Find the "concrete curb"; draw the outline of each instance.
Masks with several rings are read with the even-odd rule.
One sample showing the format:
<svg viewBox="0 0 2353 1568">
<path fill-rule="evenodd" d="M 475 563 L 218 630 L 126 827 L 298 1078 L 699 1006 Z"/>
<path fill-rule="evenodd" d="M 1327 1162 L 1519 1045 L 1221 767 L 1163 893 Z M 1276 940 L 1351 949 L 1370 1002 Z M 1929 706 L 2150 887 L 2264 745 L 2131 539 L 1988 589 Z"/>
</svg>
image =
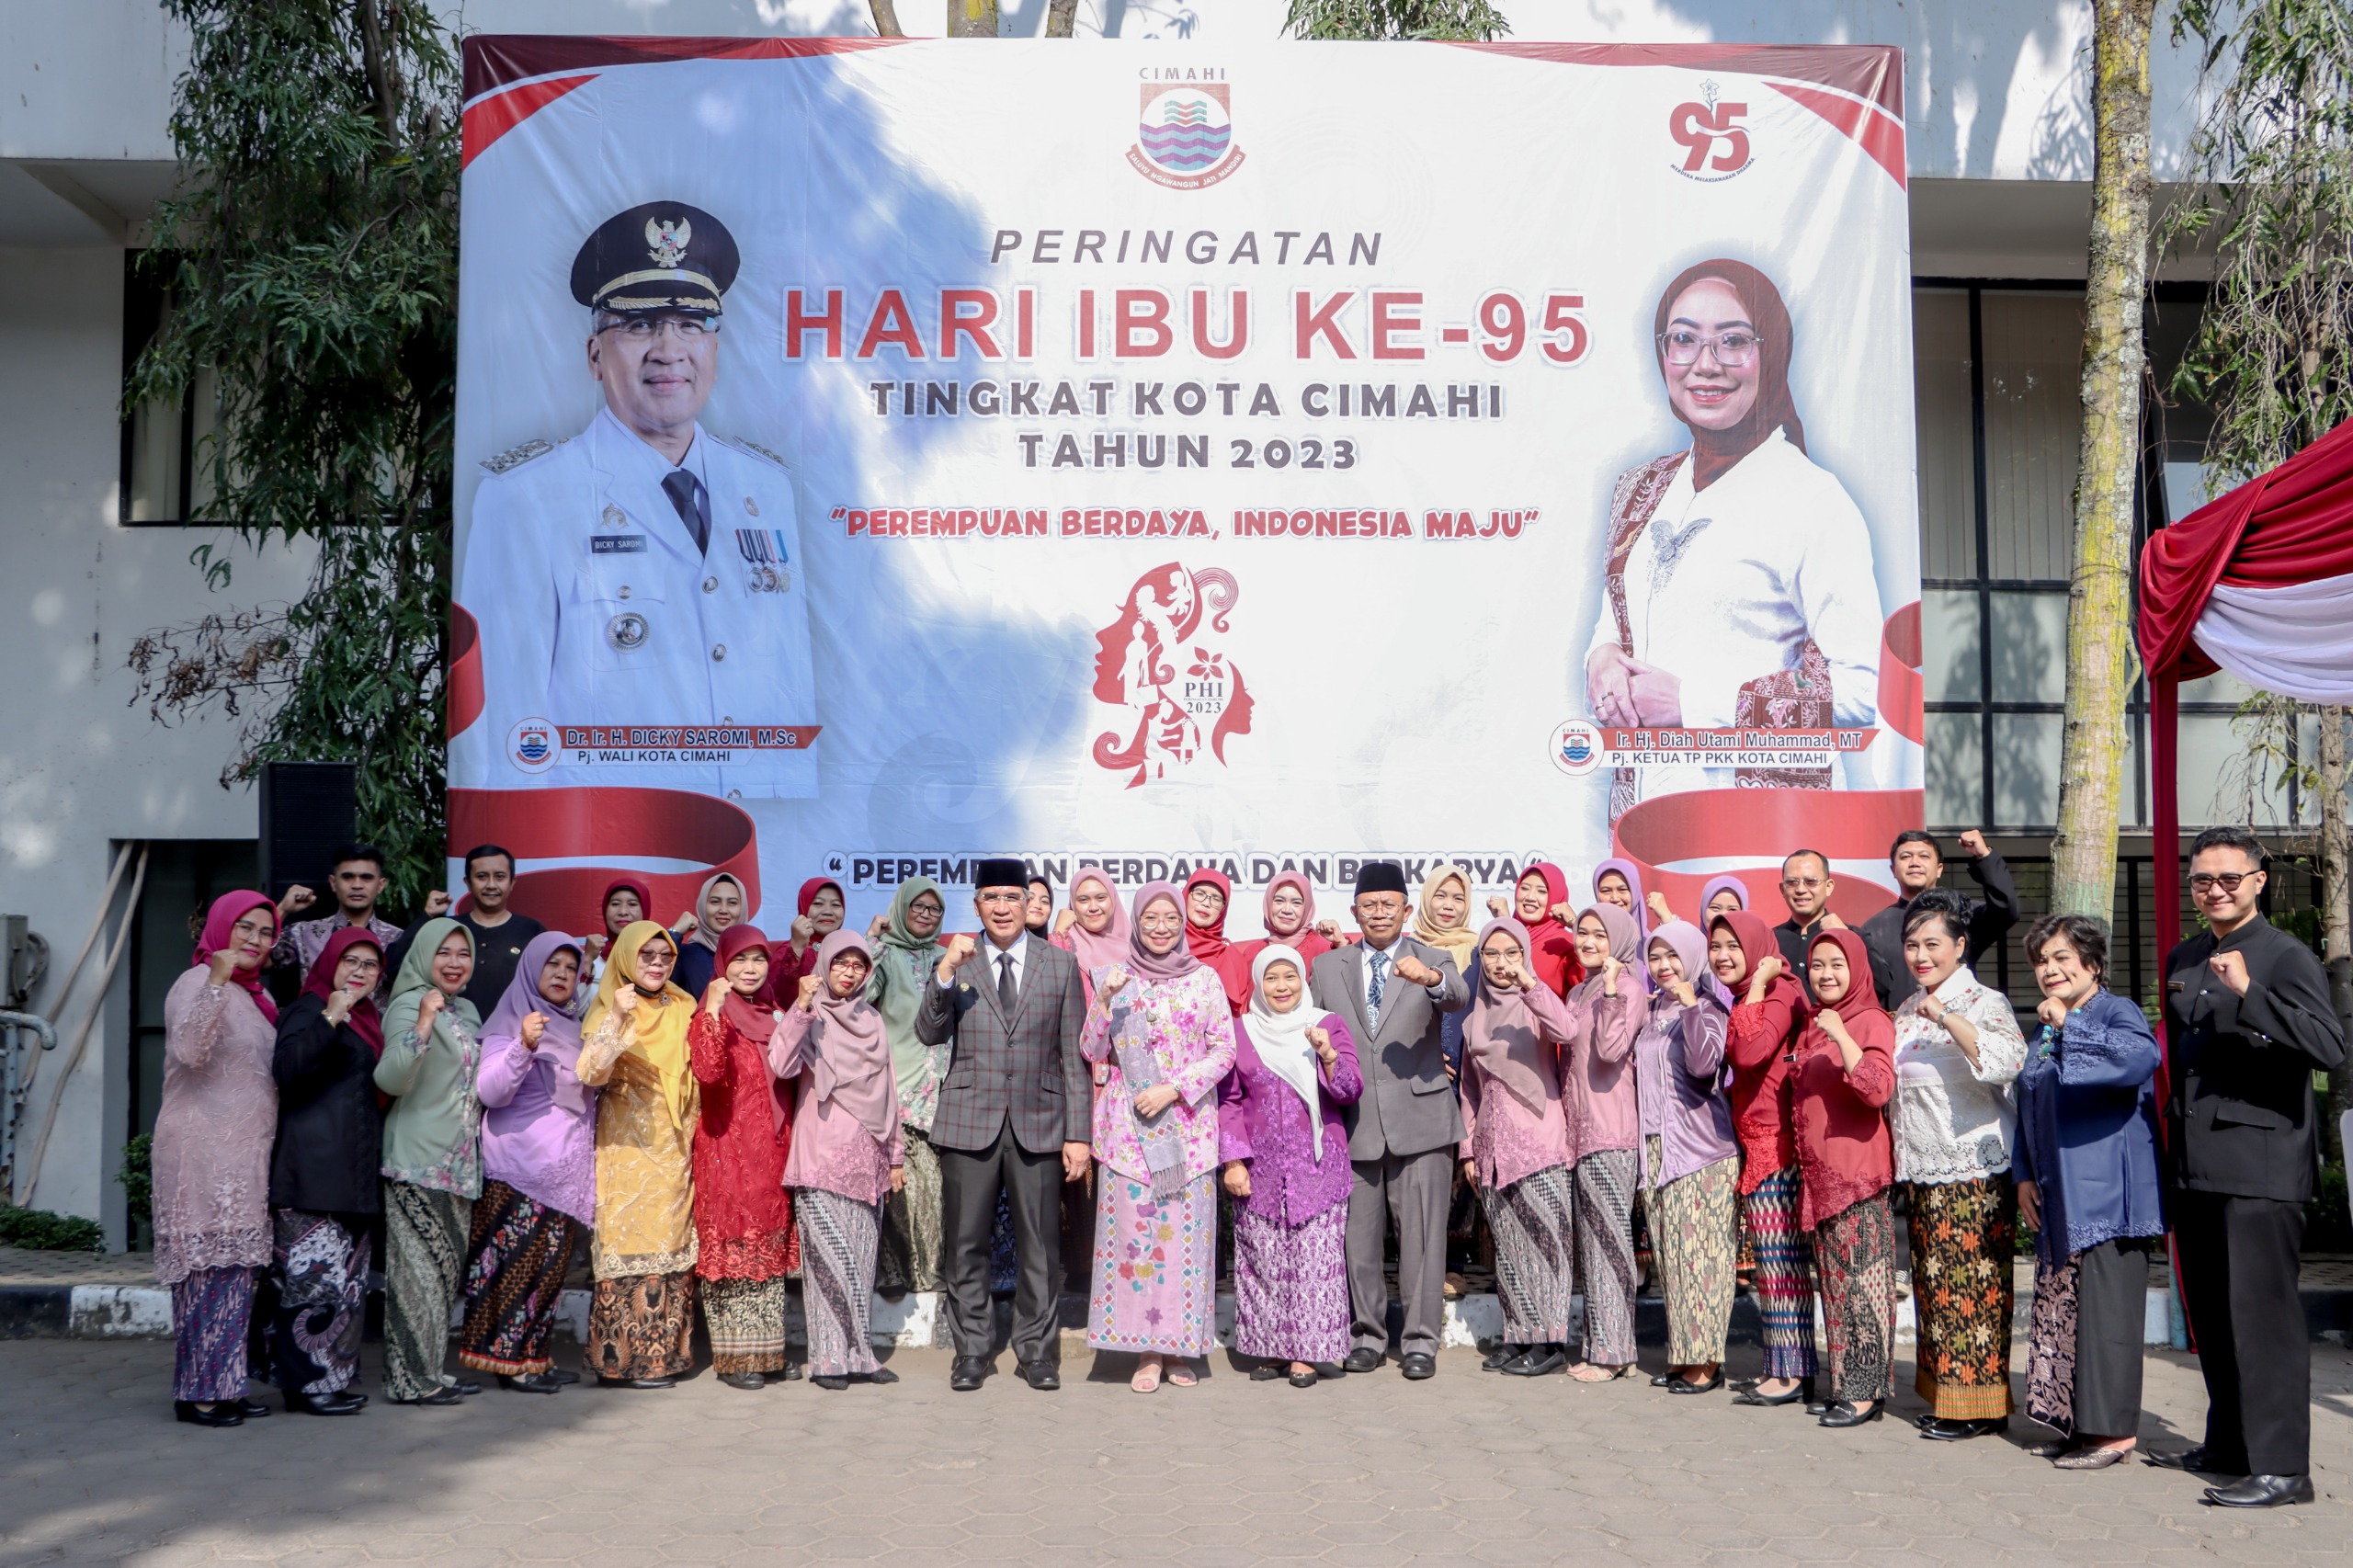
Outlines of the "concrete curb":
<svg viewBox="0 0 2353 1568">
<path fill-rule="evenodd" d="M 85 1285 L 0 1286 L 0 1337 L 170 1338 L 173 1331 L 170 1291 L 158 1286 Z M 950 1345 L 944 1298 L 936 1293 L 911 1293 L 895 1302 L 877 1297 L 870 1302 L 870 1338 L 876 1347 L 943 1348 Z M 1483 1292 L 1447 1302 L 1442 1344 L 1451 1349 L 1490 1345 L 1502 1335 L 1503 1314 L 1497 1296 Z M 2353 1290 L 2305 1290 L 2302 1295 L 2313 1338 L 2345 1344 L 2353 1323 Z M 2143 1339 L 2151 1346 L 2187 1347 L 2170 1293 L 2159 1289 L 2148 1292 Z M 558 1330 L 578 1343 L 585 1337 L 590 1292 L 564 1290 L 556 1314 Z M 1637 1343 L 1653 1346 L 1666 1342 L 1664 1306 L 1654 1297 L 1637 1302 Z M 1742 1296 L 1734 1303 L 1728 1338 L 1736 1345 L 1758 1342 L 1758 1321 L 1753 1298 Z M 1066 1293 L 1057 1312 L 1064 1333 L 1085 1331 L 1086 1298 Z M 1217 1299 L 1217 1344 L 1231 1346 L 1234 1317 L 1233 1297 L 1222 1293 Z M 788 1297 L 787 1331 L 790 1344 L 806 1344 L 805 1323 L 799 1297 Z M 1897 1306 L 1897 1341 L 1915 1342 L 1914 1303 L 1908 1297 Z M 2028 1335 L 2029 1304 L 2023 1297 L 2018 1302 L 2013 1334 L 2021 1340 Z M 1009 1317 L 1010 1302 L 995 1302 L 999 1319 Z M 1392 1304 L 1392 1332 L 1401 1326 L 1399 1308 Z M 1582 1320 L 1582 1297 L 1573 1308 L 1573 1320 Z"/>
</svg>

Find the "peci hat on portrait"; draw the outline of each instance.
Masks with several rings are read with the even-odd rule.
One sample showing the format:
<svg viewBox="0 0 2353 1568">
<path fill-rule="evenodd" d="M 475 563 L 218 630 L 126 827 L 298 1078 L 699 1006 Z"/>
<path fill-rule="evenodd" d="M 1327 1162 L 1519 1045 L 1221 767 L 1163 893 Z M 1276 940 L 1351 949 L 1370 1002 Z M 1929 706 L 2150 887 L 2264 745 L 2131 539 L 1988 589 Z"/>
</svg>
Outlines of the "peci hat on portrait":
<svg viewBox="0 0 2353 1568">
<path fill-rule="evenodd" d="M 607 221 L 590 234 L 575 256 L 569 282 L 576 301 L 593 309 L 624 316 L 672 311 L 720 314 L 722 294 L 733 283 L 741 264 L 736 243 L 723 222 L 701 209 L 679 202 L 655 201 L 633 207 Z"/>
<path fill-rule="evenodd" d="M 975 864 L 973 884 L 976 892 L 995 888 L 1015 888 L 1026 891 L 1029 875 L 1026 863 L 1020 858 L 993 857 L 979 859 Z"/>
<path fill-rule="evenodd" d="M 1400 862 L 1385 860 L 1370 860 L 1359 866 L 1354 890 L 1357 896 L 1373 892 L 1393 892 L 1404 895 L 1408 891 L 1404 867 Z"/>
</svg>

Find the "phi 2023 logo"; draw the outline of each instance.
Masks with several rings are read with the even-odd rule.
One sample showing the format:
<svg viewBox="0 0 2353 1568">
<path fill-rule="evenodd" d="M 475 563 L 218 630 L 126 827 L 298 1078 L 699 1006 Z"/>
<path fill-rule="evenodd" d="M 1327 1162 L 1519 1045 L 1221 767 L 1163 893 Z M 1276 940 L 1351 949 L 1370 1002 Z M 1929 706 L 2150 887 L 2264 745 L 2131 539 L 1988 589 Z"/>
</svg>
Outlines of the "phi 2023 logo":
<svg viewBox="0 0 2353 1568">
<path fill-rule="evenodd" d="M 1668 128 L 1670 138 L 1686 151 L 1677 171 L 1689 178 L 1711 183 L 1731 178 L 1745 171 L 1752 162 L 1749 133 L 1741 124 L 1749 110 L 1745 103 L 1719 102 L 1719 85 L 1711 79 L 1701 84 L 1702 101 L 1679 103 L 1669 112 Z"/>
</svg>

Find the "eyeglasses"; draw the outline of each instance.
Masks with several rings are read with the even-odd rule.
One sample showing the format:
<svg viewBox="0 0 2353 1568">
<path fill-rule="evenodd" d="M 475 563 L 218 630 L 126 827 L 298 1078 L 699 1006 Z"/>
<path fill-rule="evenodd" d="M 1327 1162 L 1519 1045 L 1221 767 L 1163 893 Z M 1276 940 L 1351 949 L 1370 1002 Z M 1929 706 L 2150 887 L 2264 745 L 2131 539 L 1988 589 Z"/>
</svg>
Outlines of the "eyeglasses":
<svg viewBox="0 0 2353 1568">
<path fill-rule="evenodd" d="M 997 908 L 1024 906 L 1029 897 L 1026 893 L 1005 892 L 989 892 L 978 895 L 978 902 L 982 907 Z"/>
<path fill-rule="evenodd" d="M 1804 878 L 1784 877 L 1779 885 L 1785 889 L 1802 890 L 1820 889 L 1824 884 L 1824 880 L 1819 878 Z"/>
<path fill-rule="evenodd" d="M 2196 873 L 2189 878 L 2189 885 L 2193 892 L 2200 894 L 2217 888 L 2227 894 L 2235 893 L 2247 877 L 2261 873 Z"/>
<path fill-rule="evenodd" d="M 719 331 L 719 318 L 707 316 L 632 316 L 607 321 L 597 329 L 601 333 L 616 333 L 634 342 L 650 343 L 665 328 L 673 328 L 682 341 L 692 343 Z"/>
<path fill-rule="evenodd" d="M 1666 362 L 1678 368 L 1695 365 L 1703 350 L 1711 352 L 1719 365 L 1727 368 L 1745 368 L 1755 361 L 1762 340 L 1756 333 L 1742 329 L 1729 329 L 1711 336 L 1680 327 L 1659 335 L 1657 340 Z"/>
</svg>

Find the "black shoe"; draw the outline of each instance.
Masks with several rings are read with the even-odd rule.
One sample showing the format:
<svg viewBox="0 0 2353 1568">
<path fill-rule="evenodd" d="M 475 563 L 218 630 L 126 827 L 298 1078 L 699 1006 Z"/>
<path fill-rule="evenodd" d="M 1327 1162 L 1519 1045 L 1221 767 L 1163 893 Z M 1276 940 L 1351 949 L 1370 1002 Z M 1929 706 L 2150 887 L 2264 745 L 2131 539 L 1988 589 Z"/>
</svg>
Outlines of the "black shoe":
<svg viewBox="0 0 2353 1568">
<path fill-rule="evenodd" d="M 250 1398 L 245 1398 L 234 1403 L 239 1414 L 248 1420 L 264 1418 L 271 1415 L 273 1410 L 267 1404 Z"/>
<path fill-rule="evenodd" d="M 674 1388 L 676 1381 L 671 1377 L 627 1379 L 619 1379 L 600 1375 L 597 1380 L 599 1386 L 640 1390 L 665 1390 Z"/>
<path fill-rule="evenodd" d="M 241 1402 L 214 1402 L 209 1410 L 194 1402 L 176 1401 L 174 1404 L 176 1421 L 201 1426 L 225 1428 L 243 1425 L 244 1418 L 241 1412 Z"/>
<path fill-rule="evenodd" d="M 1745 1378 L 1730 1380 L 1726 1386 L 1736 1393 L 1749 1392 L 1764 1380 L 1760 1378 Z"/>
<path fill-rule="evenodd" d="M 436 1387 L 432 1392 L 412 1399 L 392 1399 L 392 1403 L 406 1405 L 445 1407 L 461 1404 L 463 1398 L 454 1387 L 441 1385 Z"/>
<path fill-rule="evenodd" d="M 884 1386 L 894 1384 L 900 1381 L 898 1374 L 885 1367 L 879 1367 L 876 1370 L 870 1373 L 861 1375 L 863 1380 L 872 1385 Z"/>
<path fill-rule="evenodd" d="M 904 1300 L 908 1293 L 908 1288 L 904 1285 L 890 1285 L 879 1287 L 876 1293 L 886 1302 L 896 1303 Z"/>
<path fill-rule="evenodd" d="M 1436 1369 L 1434 1355 L 1425 1352 L 1406 1352 L 1400 1358 L 1401 1369 L 1404 1377 L 1410 1381 L 1425 1381 L 1434 1376 Z"/>
<path fill-rule="evenodd" d="M 2142 1457 L 2143 1463 L 2152 1467 L 2201 1473 L 2225 1473 L 2214 1462 L 2208 1448 L 2201 1444 L 2181 1451 L 2170 1453 L 2144 1452 Z"/>
<path fill-rule="evenodd" d="M 843 1392 L 849 1386 L 849 1379 L 846 1376 L 813 1375 L 810 1380 L 815 1387 L 830 1392 Z"/>
<path fill-rule="evenodd" d="M 2310 1474 L 2288 1475 L 2253 1474 L 2231 1485 L 2206 1488 L 2200 1499 L 2205 1505 L 2222 1507 L 2268 1507 L 2313 1502 L 2315 1494 Z"/>
<path fill-rule="evenodd" d="M 1687 1395 L 1700 1395 L 1714 1392 L 1723 1387 L 1724 1381 L 1722 1373 L 1720 1368 L 1708 1381 L 1701 1383 L 1693 1383 L 1680 1378 L 1670 1379 L 1666 1384 L 1667 1390 L 1671 1394 Z"/>
<path fill-rule="evenodd" d="M 553 1378 L 555 1381 L 562 1385 L 572 1385 L 579 1383 L 582 1380 L 581 1375 L 560 1368 L 555 1368 L 548 1375 Z"/>
<path fill-rule="evenodd" d="M 803 1375 L 801 1368 L 799 1364 L 788 1363 L 781 1369 L 765 1374 L 766 1381 L 770 1385 L 783 1381 L 800 1381 Z"/>
<path fill-rule="evenodd" d="M 1017 1375 L 1032 1389 L 1039 1392 L 1055 1392 L 1061 1387 L 1058 1367 L 1052 1363 L 1036 1361 L 1028 1363 L 1017 1363 Z"/>
<path fill-rule="evenodd" d="M 989 1371 L 988 1364 L 984 1358 L 959 1356 L 951 1366 L 950 1387 L 953 1392 L 974 1392 L 981 1387 Z"/>
<path fill-rule="evenodd" d="M 1832 1403 L 1819 1419 L 1818 1426 L 1830 1428 L 1846 1428 L 1878 1421 L 1883 1416 L 1885 1401 L 1870 1401 L 1867 1408 L 1859 1409 L 1849 1402 L 1842 1401 Z"/>
<path fill-rule="evenodd" d="M 1662 1373 L 1653 1376 L 1649 1381 L 1649 1386 L 1654 1389 L 1665 1389 L 1673 1380 L 1672 1373 Z"/>
<path fill-rule="evenodd" d="M 1250 1381 L 1277 1381 L 1288 1375 L 1287 1364 L 1272 1361 L 1262 1361 L 1254 1367 L 1249 1375 Z"/>
<path fill-rule="evenodd" d="M 1499 1371 L 1508 1363 L 1525 1355 L 1530 1346 L 1526 1344 L 1507 1341 L 1500 1344 L 1495 1352 L 1484 1358 L 1481 1364 L 1483 1371 Z"/>
<path fill-rule="evenodd" d="M 1522 1356 L 1497 1369 L 1506 1375 L 1530 1378 L 1559 1373 L 1566 1369 L 1569 1359 L 1564 1347 L 1553 1345 L 1531 1346 Z"/>
<path fill-rule="evenodd" d="M 1771 1407 L 1797 1403 L 1806 1400 L 1810 1391 L 1802 1383 L 1782 1393 L 1769 1396 L 1761 1394 L 1754 1385 L 1734 1394 L 1730 1403 L 1735 1405 L 1753 1407 Z M 1821 1410 L 1813 1410 L 1812 1414 L 1820 1415 Z"/>
<path fill-rule="evenodd" d="M 756 1372 L 730 1372 L 718 1375 L 717 1381 L 725 1385 L 741 1390 L 753 1391 L 765 1387 L 766 1381 L 762 1374 Z"/>
<path fill-rule="evenodd" d="M 445 1387 L 452 1388 L 460 1397 L 472 1397 L 483 1392 L 483 1384 L 478 1381 L 462 1380 L 458 1380 L 445 1383 Z"/>
<path fill-rule="evenodd" d="M 288 1392 L 284 1397 L 289 1412 L 335 1416 L 357 1414 L 367 1403 L 367 1396 L 347 1390 L 321 1395 L 312 1395 L 297 1392 Z"/>
<path fill-rule="evenodd" d="M 1385 1353 L 1368 1346 L 1357 1346 L 1350 1351 L 1341 1365 L 1347 1372 L 1358 1374 L 1369 1373 L 1378 1369 L 1386 1359 Z"/>
<path fill-rule="evenodd" d="M 509 1391 L 538 1394 L 552 1395 L 560 1391 L 562 1385 L 550 1372 L 517 1375 L 500 1375 L 497 1380 L 499 1386 Z"/>
<path fill-rule="evenodd" d="M 1916 1429 L 1924 1429 L 1938 1423 L 1939 1419 L 1932 1411 L 1916 1415 L 1913 1419 L 1913 1424 Z"/>
<path fill-rule="evenodd" d="M 1938 1418 L 1919 1424 L 1919 1434 L 1923 1438 L 1939 1441 L 1960 1441 L 2007 1432 L 2007 1418 L 1968 1420 L 1948 1420 Z"/>
<path fill-rule="evenodd" d="M 1313 1388 L 1320 1380 L 1318 1374 L 1312 1369 L 1305 1373 L 1292 1372 L 1288 1375 L 1287 1381 L 1290 1386 L 1296 1389 Z"/>
</svg>

